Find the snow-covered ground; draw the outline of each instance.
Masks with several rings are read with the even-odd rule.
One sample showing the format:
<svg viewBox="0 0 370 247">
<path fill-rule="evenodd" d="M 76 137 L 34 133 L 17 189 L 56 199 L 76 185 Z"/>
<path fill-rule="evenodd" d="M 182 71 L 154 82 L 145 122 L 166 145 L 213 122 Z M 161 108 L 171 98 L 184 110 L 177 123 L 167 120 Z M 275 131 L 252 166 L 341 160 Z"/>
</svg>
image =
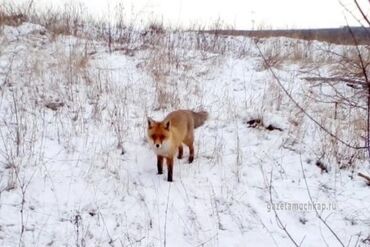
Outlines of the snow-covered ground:
<svg viewBox="0 0 370 247">
<path fill-rule="evenodd" d="M 356 174 L 370 170 L 363 151 L 349 151 L 333 141 L 300 111 L 283 92 L 264 63 L 253 40 L 246 37 L 219 37 L 213 40 L 211 35 L 188 33 L 163 34 L 157 44 L 134 46 L 114 50 L 109 54 L 107 45 L 101 42 L 68 36 L 53 36 L 41 26 L 25 23 L 18 27 L 3 26 L 0 34 L 0 246 L 294 246 L 294 241 L 301 246 L 370 246 L 370 211 L 369 188 Z M 274 64 L 273 69 L 292 96 L 323 124 L 346 140 L 353 140 L 355 132 L 343 116 L 348 113 L 344 109 L 333 118 L 333 106 L 315 102 L 307 93 L 313 91 L 329 93 L 330 88 L 316 88 L 300 77 L 327 74 L 335 60 L 334 54 L 325 52 L 328 48 L 341 53 L 349 47 L 281 38 L 258 41 L 259 46 Z M 211 116 L 205 125 L 196 130 L 196 157 L 191 165 L 184 159 L 175 161 L 173 184 L 166 181 L 166 175 L 156 175 L 156 158 L 145 140 L 147 116 L 160 120 L 169 112 L 178 108 L 207 110 Z M 359 157 L 349 169 L 339 169 L 338 154 L 348 155 L 339 161 L 344 163 L 351 152 Z M 264 126 L 250 127 L 246 122 L 256 118 L 263 120 Z M 314 164 L 320 159 L 328 168 L 327 174 Z M 270 131 L 263 127 L 270 124 L 281 129 Z M 311 207 L 312 203 L 319 203 L 318 214 Z"/>
</svg>

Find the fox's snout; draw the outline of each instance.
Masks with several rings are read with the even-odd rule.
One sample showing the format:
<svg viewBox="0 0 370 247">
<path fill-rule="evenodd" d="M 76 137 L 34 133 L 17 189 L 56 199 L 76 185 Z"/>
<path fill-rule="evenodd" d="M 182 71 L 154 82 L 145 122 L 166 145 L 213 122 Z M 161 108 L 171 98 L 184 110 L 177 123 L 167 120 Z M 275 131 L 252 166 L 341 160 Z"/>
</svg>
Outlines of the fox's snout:
<svg viewBox="0 0 370 247">
<path fill-rule="evenodd" d="M 168 148 L 168 141 L 167 143 L 164 139 L 164 141 L 157 140 L 153 140 L 151 145 L 153 150 L 158 154 L 165 155 L 163 154 L 167 154 Z"/>
<path fill-rule="evenodd" d="M 153 137 L 152 135 L 151 142 L 151 143 L 154 149 L 160 149 L 162 148 L 165 141 L 165 140 L 160 138 L 156 138 L 155 134 Z"/>
</svg>

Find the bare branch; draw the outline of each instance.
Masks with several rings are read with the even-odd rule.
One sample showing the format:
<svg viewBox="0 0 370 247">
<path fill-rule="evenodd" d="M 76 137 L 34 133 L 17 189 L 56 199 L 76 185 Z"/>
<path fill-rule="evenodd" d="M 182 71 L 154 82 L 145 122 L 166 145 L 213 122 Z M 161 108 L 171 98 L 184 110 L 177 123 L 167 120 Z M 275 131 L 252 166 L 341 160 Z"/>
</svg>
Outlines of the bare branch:
<svg viewBox="0 0 370 247">
<path fill-rule="evenodd" d="M 359 5 L 357 0 L 354 0 L 355 3 L 358 10 L 361 14 L 363 18 L 367 23 L 370 27 L 370 22 L 368 18 L 364 12 L 363 11 L 360 5 Z"/>
<path fill-rule="evenodd" d="M 356 16 L 352 11 L 348 9 L 346 5 L 341 2 L 343 1 L 338 0 L 339 4 L 342 6 L 345 11 L 351 15 L 353 19 L 355 19 L 357 23 L 361 26 L 365 28 L 363 24 L 359 18 L 357 17 Z M 368 31 L 366 32 L 370 32 L 366 29 L 364 29 Z"/>
<path fill-rule="evenodd" d="M 358 176 L 359 176 L 365 179 L 368 185 L 370 185 L 370 176 L 364 174 L 360 172 L 359 171 Z"/>
</svg>

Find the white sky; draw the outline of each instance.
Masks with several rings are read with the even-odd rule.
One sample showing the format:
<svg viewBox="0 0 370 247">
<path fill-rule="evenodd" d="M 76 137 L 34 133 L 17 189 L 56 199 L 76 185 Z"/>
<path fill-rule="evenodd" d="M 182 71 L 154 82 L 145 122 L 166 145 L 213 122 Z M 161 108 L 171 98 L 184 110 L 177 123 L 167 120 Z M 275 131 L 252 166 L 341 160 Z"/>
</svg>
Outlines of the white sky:
<svg viewBox="0 0 370 247">
<path fill-rule="evenodd" d="M 311 28 L 338 27 L 346 25 L 345 14 L 350 25 L 359 25 L 344 9 L 339 3 L 340 1 L 353 10 L 353 0 L 81 0 L 76 1 L 70 0 L 34 0 L 36 6 L 54 5 L 59 7 L 66 3 L 76 3 L 80 2 L 87 7 L 88 11 L 95 16 L 105 18 L 116 9 L 115 7 L 117 3 L 122 3 L 125 8 L 125 14 L 131 18 L 135 18 L 136 21 L 140 20 L 155 19 L 162 20 L 166 24 L 171 24 L 172 26 L 197 24 L 205 25 L 209 25 L 219 18 L 225 23 L 229 24 L 238 29 L 267 28 Z M 368 0 L 359 0 L 362 5 L 368 7 L 365 9 L 368 13 L 370 4 Z M 4 0 L 7 2 L 26 2 L 30 0 Z"/>
</svg>

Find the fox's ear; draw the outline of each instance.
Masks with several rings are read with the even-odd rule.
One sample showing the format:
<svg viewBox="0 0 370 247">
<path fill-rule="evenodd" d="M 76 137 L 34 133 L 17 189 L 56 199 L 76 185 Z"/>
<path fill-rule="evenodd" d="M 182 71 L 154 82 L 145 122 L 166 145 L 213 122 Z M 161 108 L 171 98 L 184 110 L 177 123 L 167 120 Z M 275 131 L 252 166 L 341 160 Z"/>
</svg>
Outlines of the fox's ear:
<svg viewBox="0 0 370 247">
<path fill-rule="evenodd" d="M 164 123 L 164 126 L 166 130 L 169 130 L 170 128 L 170 120 L 168 120 L 168 121 Z"/>
<path fill-rule="evenodd" d="M 152 118 L 148 117 L 147 119 L 148 123 L 148 127 L 149 129 L 152 128 L 155 122 Z"/>
</svg>

